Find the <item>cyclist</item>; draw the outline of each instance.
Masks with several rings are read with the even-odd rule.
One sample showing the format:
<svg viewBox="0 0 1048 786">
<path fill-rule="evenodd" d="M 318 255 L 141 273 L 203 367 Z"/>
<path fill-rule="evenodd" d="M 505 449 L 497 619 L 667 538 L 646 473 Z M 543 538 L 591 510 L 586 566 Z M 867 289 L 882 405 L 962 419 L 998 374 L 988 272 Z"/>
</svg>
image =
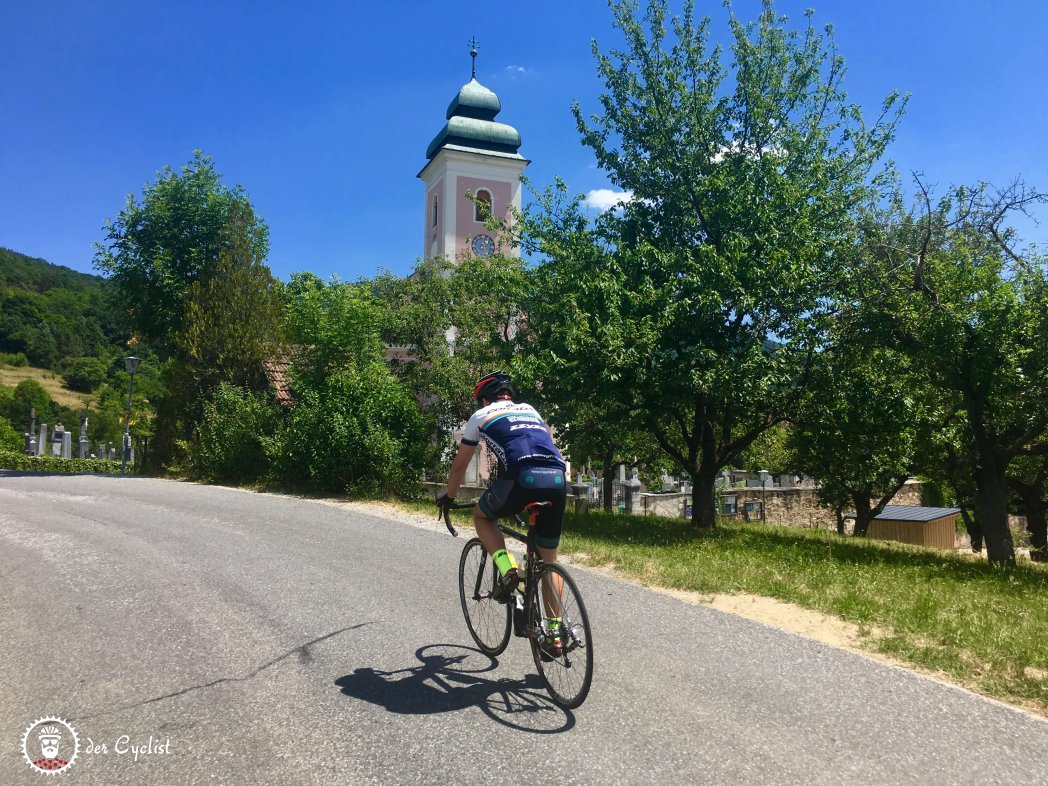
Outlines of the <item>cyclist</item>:
<svg viewBox="0 0 1048 786">
<path fill-rule="evenodd" d="M 437 498 L 437 506 L 443 510 L 453 503 L 481 437 L 499 460 L 499 477 L 484 493 L 473 508 L 474 524 L 479 538 L 497 566 L 502 581 L 493 594 L 495 600 L 508 601 L 520 580 L 514 555 L 507 551 L 504 537 L 494 520 L 518 514 L 527 503 L 545 501 L 552 504 L 541 509 L 536 519 L 534 538 L 543 562 L 556 563 L 566 501 L 565 462 L 553 440 L 548 426 L 530 404 L 513 402 L 516 391 L 508 374 L 497 370 L 482 377 L 475 386 L 473 396 L 478 409 L 468 421 L 450 472 L 446 491 Z M 559 639 L 548 643 L 553 650 L 559 649 Z M 551 628 L 556 628 L 560 620 L 553 617 Z"/>
</svg>

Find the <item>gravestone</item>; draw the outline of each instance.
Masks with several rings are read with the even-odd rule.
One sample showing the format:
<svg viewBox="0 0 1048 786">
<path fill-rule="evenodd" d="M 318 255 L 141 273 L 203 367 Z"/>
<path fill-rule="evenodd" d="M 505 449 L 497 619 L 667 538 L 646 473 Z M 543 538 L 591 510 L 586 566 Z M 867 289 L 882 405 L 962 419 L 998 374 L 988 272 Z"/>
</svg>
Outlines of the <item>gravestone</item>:
<svg viewBox="0 0 1048 786">
<path fill-rule="evenodd" d="M 42 423 L 39 432 L 39 437 L 37 441 L 37 448 L 36 455 L 41 456 L 46 454 L 47 436 L 48 432 L 46 423 Z"/>
<path fill-rule="evenodd" d="M 55 457 L 62 457 L 64 426 L 61 424 L 56 424 L 52 432 L 51 438 L 49 455 Z"/>
<path fill-rule="evenodd" d="M 79 458 L 84 459 L 88 457 L 90 449 L 87 433 L 88 417 L 86 413 L 81 414 L 81 423 L 79 439 Z"/>
<path fill-rule="evenodd" d="M 62 434 L 62 458 L 68 459 L 72 457 L 72 436 L 71 432 L 64 432 Z"/>
</svg>

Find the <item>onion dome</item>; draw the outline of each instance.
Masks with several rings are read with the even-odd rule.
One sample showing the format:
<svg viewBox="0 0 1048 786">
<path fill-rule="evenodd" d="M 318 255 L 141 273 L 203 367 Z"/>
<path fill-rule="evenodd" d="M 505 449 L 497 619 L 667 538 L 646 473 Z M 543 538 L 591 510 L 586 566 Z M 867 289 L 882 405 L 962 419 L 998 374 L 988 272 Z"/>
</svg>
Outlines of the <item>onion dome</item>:
<svg viewBox="0 0 1048 786">
<path fill-rule="evenodd" d="M 431 161 L 444 147 L 474 152 L 519 157 L 518 151 L 521 144 L 519 133 L 511 126 L 493 121 L 501 109 L 501 104 L 496 94 L 472 78 L 458 93 L 449 105 L 446 114 L 447 122 L 443 128 L 434 138 L 427 149 L 426 155 Z"/>
</svg>

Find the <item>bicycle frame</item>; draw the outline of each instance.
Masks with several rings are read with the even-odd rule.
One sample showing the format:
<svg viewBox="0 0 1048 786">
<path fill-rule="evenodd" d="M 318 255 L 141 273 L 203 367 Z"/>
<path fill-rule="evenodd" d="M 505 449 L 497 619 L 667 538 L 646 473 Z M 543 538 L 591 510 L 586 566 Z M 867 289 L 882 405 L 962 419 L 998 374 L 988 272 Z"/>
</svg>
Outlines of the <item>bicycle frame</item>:
<svg viewBox="0 0 1048 786">
<path fill-rule="evenodd" d="M 544 602 L 545 598 L 539 599 L 541 588 L 539 584 L 544 563 L 533 541 L 532 528 L 521 518 L 520 514 L 515 514 L 513 518 L 520 527 L 528 526 L 527 534 L 509 527 L 498 520 L 494 523 L 501 532 L 525 544 L 526 550 L 525 589 L 523 593 L 524 605 L 524 625 L 519 624 L 515 614 L 513 622 L 514 635 L 518 637 L 537 638 L 547 635 L 548 631 L 541 628 L 528 630 L 527 625 L 532 616 L 529 606 L 533 599 L 537 602 Z M 474 589 L 474 599 L 479 598 L 487 560 L 490 556 L 485 553 L 482 560 L 482 567 L 478 573 Z M 579 643 L 572 626 L 565 626 L 563 633 L 571 640 L 564 643 L 567 651 L 575 648 Z M 447 528 L 453 536 L 458 537 L 458 532 L 450 522 L 450 509 L 443 512 L 443 517 Z M 475 502 L 452 504 L 451 509 L 471 509 Z M 537 615 L 540 620 L 547 616 L 541 613 Z"/>
<path fill-rule="evenodd" d="M 574 709 L 581 705 L 589 691 L 593 673 L 593 652 L 589 620 L 582 598 L 572 577 L 560 564 L 544 562 L 533 539 L 534 524 L 539 512 L 548 502 L 534 502 L 526 506 L 527 524 L 520 514 L 512 516 L 520 530 L 495 520 L 498 531 L 526 545 L 526 556 L 523 571 L 524 588 L 514 587 L 508 605 L 497 605 L 493 595 L 500 582 L 499 575 L 481 538 L 471 538 L 462 552 L 459 564 L 459 594 L 463 612 L 471 635 L 482 652 L 495 656 L 504 651 L 512 635 L 528 639 L 536 669 L 555 703 L 565 709 Z M 441 511 L 448 531 L 457 538 L 458 533 L 450 520 L 450 509 L 471 509 L 476 501 L 450 504 Z"/>
</svg>

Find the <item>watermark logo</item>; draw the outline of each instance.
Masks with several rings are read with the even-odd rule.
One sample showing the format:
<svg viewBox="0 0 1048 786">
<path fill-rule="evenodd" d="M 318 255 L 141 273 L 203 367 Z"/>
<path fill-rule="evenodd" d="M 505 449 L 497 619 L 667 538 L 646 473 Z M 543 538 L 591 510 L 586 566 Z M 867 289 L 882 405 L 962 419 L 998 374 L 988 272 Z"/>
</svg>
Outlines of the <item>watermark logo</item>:
<svg viewBox="0 0 1048 786">
<path fill-rule="evenodd" d="M 23 735 L 21 742 L 23 756 L 32 768 L 41 773 L 54 775 L 65 771 L 74 764 L 80 749 L 79 739 L 75 730 L 70 724 L 58 717 L 43 717 L 30 724 Z"/>
</svg>

